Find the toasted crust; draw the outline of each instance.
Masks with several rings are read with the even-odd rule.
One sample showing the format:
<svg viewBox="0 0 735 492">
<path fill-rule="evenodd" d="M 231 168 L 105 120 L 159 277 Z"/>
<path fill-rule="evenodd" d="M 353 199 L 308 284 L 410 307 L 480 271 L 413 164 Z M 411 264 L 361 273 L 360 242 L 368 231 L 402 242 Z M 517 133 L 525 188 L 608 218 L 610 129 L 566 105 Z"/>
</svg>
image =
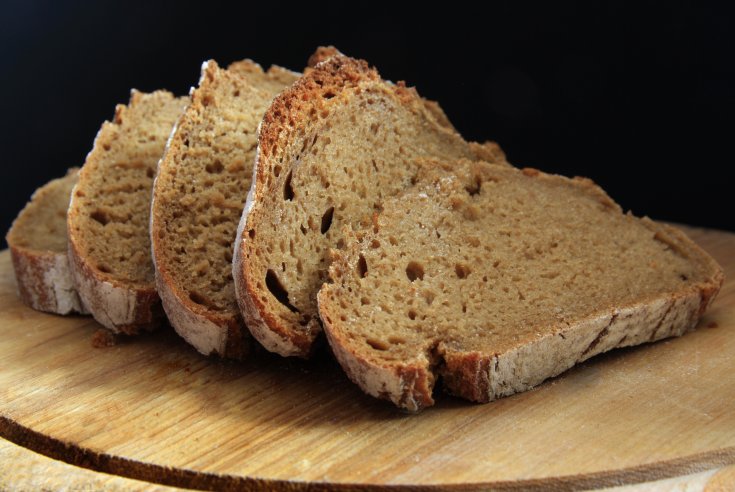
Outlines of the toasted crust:
<svg viewBox="0 0 735 492">
<path fill-rule="evenodd" d="M 631 346 L 681 335 L 694 328 L 702 315 L 714 300 L 724 280 L 724 274 L 718 263 L 678 229 L 643 218 L 639 221 L 671 249 L 703 266 L 707 274 L 705 280 L 686 283 L 661 295 L 653 295 L 613 307 L 609 306 L 593 311 L 578 320 L 569 320 L 525 341 L 510 343 L 508 350 L 492 351 L 459 350 L 439 337 L 438 341 L 427 341 L 431 349 L 417 351 L 414 356 L 395 361 L 382 360 L 349 337 L 342 312 L 331 294 L 336 284 L 324 284 L 318 295 L 319 309 L 328 341 L 337 359 L 352 381 L 372 396 L 388 400 L 408 411 L 415 412 L 434 404 L 432 393 L 436 378 L 441 377 L 447 392 L 477 402 L 485 402 L 527 390 L 593 356 L 618 347 Z M 347 272 L 355 272 L 360 250 L 357 245 L 361 232 L 345 230 L 348 246 L 346 250 L 335 252 L 330 274 L 335 280 Z M 588 179 L 576 178 L 567 183 L 620 215 L 620 209 L 607 194 Z M 527 176 L 554 182 L 565 179 L 530 169 L 521 171 Z"/>
<path fill-rule="evenodd" d="M 34 309 L 64 315 L 74 313 L 88 314 L 74 287 L 66 253 L 32 244 L 32 238 L 26 236 L 31 233 L 21 230 L 29 221 L 38 220 L 33 218 L 33 209 L 54 207 L 55 198 L 75 182 L 78 168 L 69 169 L 66 177 L 53 180 L 34 192 L 31 200 L 19 214 L 7 235 L 7 240 L 11 254 L 19 295 L 22 301 Z M 64 231 L 64 243 L 66 240 L 66 232 Z"/>
<path fill-rule="evenodd" d="M 318 47 L 312 55 L 308 58 L 306 73 L 311 69 L 317 66 L 318 64 L 323 62 L 334 56 L 343 55 L 336 47 L 330 45 L 328 46 L 322 46 Z"/>
<path fill-rule="evenodd" d="M 291 166 L 287 150 L 304 130 L 298 125 L 306 125 L 352 91 L 373 90 L 387 94 L 431 124 L 449 140 L 461 140 L 439 108 L 419 97 L 415 90 L 402 83 L 392 84 L 382 81 L 378 73 L 364 61 L 350 58 L 340 54 L 332 54 L 316 64 L 315 68 L 275 99 L 264 117 L 259 130 L 258 152 L 256 158 L 253 182 L 238 230 L 233 259 L 233 272 L 238 302 L 248 327 L 255 338 L 267 349 L 285 356 L 309 357 L 314 348 L 314 344 L 321 331 L 321 326 L 316 316 L 290 321 L 274 312 L 262 298 L 266 293 L 257 286 L 258 279 L 248 259 L 254 252 L 256 247 L 245 232 L 255 229 L 260 222 L 267 220 L 262 204 L 272 186 L 273 171 L 284 159 L 284 165 Z M 487 153 L 492 146 L 496 155 L 502 155 L 495 144 L 489 144 Z"/>
</svg>

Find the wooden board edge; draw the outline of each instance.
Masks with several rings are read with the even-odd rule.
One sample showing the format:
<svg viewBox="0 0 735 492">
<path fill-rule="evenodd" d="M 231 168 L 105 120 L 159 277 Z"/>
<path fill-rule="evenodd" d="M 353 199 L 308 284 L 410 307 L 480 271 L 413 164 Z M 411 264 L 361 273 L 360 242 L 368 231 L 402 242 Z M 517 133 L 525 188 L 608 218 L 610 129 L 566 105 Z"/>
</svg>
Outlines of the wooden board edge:
<svg viewBox="0 0 735 492">
<path fill-rule="evenodd" d="M 306 482 L 216 474 L 147 463 L 98 452 L 92 449 L 78 446 L 47 436 L 21 425 L 0 414 L 0 436 L 13 443 L 53 459 L 94 471 L 157 484 L 182 488 L 205 490 L 268 490 L 288 492 L 307 491 L 393 491 L 482 490 L 545 490 L 552 488 L 559 491 L 566 490 L 592 489 L 640 483 L 681 476 L 735 464 L 735 446 L 666 461 L 615 470 L 530 480 L 434 485 L 389 485 L 350 483 Z"/>
</svg>

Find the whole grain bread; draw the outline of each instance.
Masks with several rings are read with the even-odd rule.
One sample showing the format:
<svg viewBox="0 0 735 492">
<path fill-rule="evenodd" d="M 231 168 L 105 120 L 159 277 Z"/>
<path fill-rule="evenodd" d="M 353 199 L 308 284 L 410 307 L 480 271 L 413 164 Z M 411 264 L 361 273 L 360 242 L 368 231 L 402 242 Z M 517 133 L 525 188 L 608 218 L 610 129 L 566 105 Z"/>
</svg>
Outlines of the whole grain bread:
<svg viewBox="0 0 735 492">
<path fill-rule="evenodd" d="M 158 91 L 148 94 L 132 91 L 129 106 L 117 105 L 113 122 L 104 122 L 79 174 L 79 181 L 73 191 L 68 216 L 69 244 L 69 259 L 76 287 L 82 300 L 98 322 L 113 331 L 134 334 L 141 330 L 155 328 L 164 317 L 155 288 L 153 267 L 150 251 L 149 223 L 151 190 L 156 167 L 175 122 L 186 105 L 188 98 L 176 98 L 166 91 Z"/>
<path fill-rule="evenodd" d="M 66 218 L 72 189 L 78 180 L 78 168 L 71 168 L 64 177 L 52 180 L 35 191 L 30 200 L 21 211 L 13 223 L 6 237 L 10 250 L 20 298 L 24 303 L 37 310 L 60 314 L 79 313 L 87 313 L 74 287 L 67 256 L 67 231 Z"/>
<path fill-rule="evenodd" d="M 267 349 L 285 356 L 308 357 L 321 330 L 317 311 L 316 294 L 327 275 L 329 249 L 337 245 L 342 225 L 354 222 L 371 210 L 380 208 L 382 200 L 412 185 L 416 172 L 415 157 L 434 156 L 450 159 L 462 157 L 504 161 L 503 153 L 495 143 L 478 144 L 465 141 L 449 124 L 440 108 L 420 98 L 414 89 L 384 81 L 366 62 L 335 54 L 320 63 L 275 99 L 263 118 L 258 137 L 258 150 L 252 186 L 238 231 L 233 262 L 233 270 L 237 299 L 250 332 Z"/>
<path fill-rule="evenodd" d="M 271 67 L 267 72 L 249 59 L 229 65 L 227 70 L 219 68 L 214 60 L 204 63 L 198 88 L 191 93 L 191 101 L 172 134 L 158 169 L 154 187 L 151 214 L 151 241 L 156 274 L 156 283 L 167 317 L 177 332 L 200 352 L 240 359 L 247 353 L 251 338 L 244 326 L 235 297 L 232 279 L 232 251 L 237 227 L 251 179 L 257 141 L 257 127 L 273 97 L 300 75 L 278 67 Z"/>
<path fill-rule="evenodd" d="M 370 395 L 388 400 L 412 412 L 433 404 L 432 388 L 439 377 L 448 392 L 473 401 L 485 402 L 528 389 L 603 351 L 677 336 L 692 328 L 719 291 L 724 275 L 718 264 L 678 229 L 624 213 L 595 183 L 583 178 L 568 179 L 528 169 L 521 170 L 484 163 L 465 161 L 424 166 L 415 188 L 383 203 L 383 210 L 355 231 L 345 228 L 346 248 L 335 252 L 330 271 L 331 283 L 324 284 L 318 296 L 320 312 L 331 348 L 349 377 Z"/>
</svg>

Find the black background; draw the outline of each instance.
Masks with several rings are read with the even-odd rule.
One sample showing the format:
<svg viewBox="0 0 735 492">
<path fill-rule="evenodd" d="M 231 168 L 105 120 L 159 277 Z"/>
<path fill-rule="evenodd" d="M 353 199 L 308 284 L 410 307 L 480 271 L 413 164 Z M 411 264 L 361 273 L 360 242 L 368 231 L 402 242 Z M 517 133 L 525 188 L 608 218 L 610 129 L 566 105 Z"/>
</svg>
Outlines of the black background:
<svg viewBox="0 0 735 492">
<path fill-rule="evenodd" d="M 658 219 L 735 230 L 730 195 L 735 102 L 733 15 L 723 8 L 684 2 L 657 5 L 589 2 L 576 4 L 510 2 L 488 4 L 480 11 L 445 2 L 435 12 L 425 6 L 399 12 L 397 3 L 306 4 L 300 9 L 277 3 L 93 2 L 19 1 L 2 2 L 0 103 L 3 167 L 0 229 L 6 230 L 34 189 L 71 166 L 82 164 L 101 122 L 112 117 L 115 104 L 127 102 L 131 86 L 148 92 L 162 87 L 183 95 L 198 79 L 201 62 L 212 57 L 223 64 L 249 56 L 265 66 L 276 63 L 299 71 L 317 44 L 333 44 L 347 54 L 369 60 L 386 78 L 415 84 L 423 96 L 439 101 L 459 131 L 470 140 L 498 140 L 514 164 L 567 175 L 587 175 L 603 186 L 625 209 Z"/>
</svg>

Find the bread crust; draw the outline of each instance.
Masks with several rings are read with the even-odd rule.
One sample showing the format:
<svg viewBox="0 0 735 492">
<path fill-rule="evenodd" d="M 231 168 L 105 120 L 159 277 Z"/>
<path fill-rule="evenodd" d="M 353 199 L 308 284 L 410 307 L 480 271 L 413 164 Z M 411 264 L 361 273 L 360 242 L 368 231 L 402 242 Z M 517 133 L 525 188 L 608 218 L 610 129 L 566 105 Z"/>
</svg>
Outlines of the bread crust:
<svg viewBox="0 0 735 492">
<path fill-rule="evenodd" d="M 434 124 L 439 131 L 456 138 L 461 138 L 447 122 L 446 118 L 437 106 L 433 109 L 411 88 L 402 83 L 394 84 L 383 82 L 377 71 L 362 60 L 357 60 L 330 51 L 324 61 L 316 59 L 316 66 L 290 88 L 275 99 L 263 119 L 259 128 L 258 147 L 254 168 L 254 177 L 239 227 L 233 258 L 233 276 L 235 280 L 236 296 L 247 325 L 253 335 L 266 349 L 284 356 L 309 357 L 313 351 L 315 341 L 322 329 L 319 321 L 315 317 L 298 326 L 294 323 L 287 323 L 270 310 L 256 284 L 258 281 L 248 259 L 255 247 L 248 237 L 248 231 L 256 228 L 264 213 L 261 206 L 268 193 L 268 181 L 274 167 L 278 164 L 289 141 L 298 137 L 295 125 L 312 120 L 313 114 L 317 114 L 352 90 L 364 90 L 368 87 L 383 91 Z M 503 154 L 495 143 L 483 148 L 488 153 Z"/>
<path fill-rule="evenodd" d="M 334 284 L 324 284 L 317 297 L 326 335 L 333 352 L 350 379 L 372 396 L 388 400 L 404 410 L 415 412 L 434 404 L 432 393 L 435 379 L 441 376 L 445 391 L 469 400 L 482 403 L 527 390 L 587 359 L 615 348 L 638 345 L 680 335 L 695 328 L 700 318 L 714 300 L 724 281 L 724 274 L 720 265 L 682 232 L 673 227 L 642 218 L 641 223 L 674 250 L 686 257 L 702 261 L 710 273 L 706 281 L 687 284 L 672 292 L 648 297 L 619 306 L 601 309 L 569 324 L 562 324 L 534 339 L 520 343 L 500 353 L 456 350 L 441 340 L 425 352 L 418 352 L 413 359 L 385 362 L 360 351 L 359 346 L 349 339 L 341 328 L 337 306 L 330 302 L 329 292 Z M 618 205 L 600 188 L 587 178 L 573 178 L 569 183 L 617 213 L 622 213 Z M 356 270 L 354 254 L 336 251 L 330 273 Z M 565 179 L 532 169 L 523 169 L 522 174 L 550 181 Z M 348 242 L 358 234 L 346 228 L 345 232 Z"/>
<path fill-rule="evenodd" d="M 24 303 L 37 310 L 64 315 L 73 313 L 88 314 L 82 303 L 74 286 L 66 254 L 48 251 L 39 251 L 10 245 L 11 256 L 17 283 L 19 296 Z"/>
</svg>

